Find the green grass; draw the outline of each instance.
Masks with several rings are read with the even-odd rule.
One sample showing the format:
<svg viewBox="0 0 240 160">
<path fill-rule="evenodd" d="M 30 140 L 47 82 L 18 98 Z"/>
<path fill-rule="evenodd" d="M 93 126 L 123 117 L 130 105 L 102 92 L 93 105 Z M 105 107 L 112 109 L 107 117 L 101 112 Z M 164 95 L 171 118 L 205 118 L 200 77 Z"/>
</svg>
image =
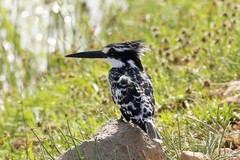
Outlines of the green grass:
<svg viewBox="0 0 240 160">
<path fill-rule="evenodd" d="M 66 36 L 71 33 L 74 37 L 71 46 L 79 46 L 80 37 L 86 38 L 86 49 L 101 49 L 106 43 L 142 39 L 146 40 L 151 50 L 142 59 L 146 71 L 152 76 L 155 92 L 155 97 L 158 104 L 156 108 L 156 124 L 163 138 L 163 145 L 170 159 L 179 158 L 181 151 L 186 150 L 203 152 L 213 159 L 224 159 L 225 153 L 219 151 L 224 147 L 224 134 L 231 130 L 230 122 L 236 119 L 234 112 L 239 112 L 239 106 L 222 103 L 218 96 L 209 97 L 208 93 L 217 88 L 213 85 L 209 87 L 204 86 L 204 82 L 209 81 L 213 84 L 217 84 L 240 79 L 240 48 L 239 11 L 239 4 L 235 1 L 196 1 L 188 0 L 178 1 L 174 0 L 166 1 L 133 1 L 129 0 L 127 10 L 123 10 L 111 4 L 109 11 L 104 12 L 102 23 L 103 30 L 98 37 L 94 36 L 88 22 L 89 14 L 83 2 L 76 2 L 78 7 L 74 16 L 80 17 L 70 32 L 67 28 L 60 29 L 63 13 L 56 14 L 51 13 L 50 17 L 51 21 L 44 32 L 51 36 L 51 31 L 58 30 L 59 38 L 57 49 L 54 53 L 50 53 L 47 45 L 40 50 L 41 54 L 36 54 L 30 49 L 21 48 L 20 40 L 27 38 L 20 36 L 16 30 L 16 22 L 12 22 L 7 19 L 8 13 L 5 8 L 0 8 L 1 18 L 1 26 L 7 33 L 7 38 L 1 35 L 0 40 L 9 42 L 13 47 L 8 51 L 1 45 L 0 63 L 4 66 L 0 68 L 0 76 L 5 75 L 5 81 L 9 85 L 7 90 L 0 82 L 1 98 L 3 102 L 4 109 L 0 110 L 0 153 L 2 159 L 50 159 L 55 158 L 63 151 L 92 137 L 107 120 L 121 117 L 119 111 L 112 101 L 107 80 L 107 74 L 110 67 L 103 62 L 99 61 L 65 59 L 64 55 L 73 52 L 65 47 L 63 51 L 59 48 L 67 43 Z M 36 62 L 39 57 L 35 55 L 48 55 L 48 70 L 42 73 L 38 71 L 38 66 Z M 15 52 L 22 62 L 9 62 L 5 55 Z M 23 70 L 22 85 L 18 85 L 16 77 Z M 71 2 L 59 1 L 60 5 Z"/>
</svg>

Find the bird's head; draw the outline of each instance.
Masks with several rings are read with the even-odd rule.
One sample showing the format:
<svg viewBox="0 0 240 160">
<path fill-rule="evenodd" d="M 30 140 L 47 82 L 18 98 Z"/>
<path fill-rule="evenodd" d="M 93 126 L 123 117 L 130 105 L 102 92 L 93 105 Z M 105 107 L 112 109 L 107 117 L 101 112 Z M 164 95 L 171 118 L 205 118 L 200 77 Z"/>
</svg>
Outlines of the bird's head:
<svg viewBox="0 0 240 160">
<path fill-rule="evenodd" d="M 112 67 L 117 68 L 125 67 L 127 66 L 140 68 L 138 69 L 143 70 L 142 64 L 141 63 L 140 58 L 148 48 L 145 45 L 144 41 L 138 40 L 137 41 L 133 41 L 117 43 L 110 44 L 105 47 L 101 50 L 95 51 L 91 51 L 81 52 L 73 54 L 68 55 L 65 57 L 82 58 L 98 58 L 104 60 L 109 63 Z"/>
</svg>

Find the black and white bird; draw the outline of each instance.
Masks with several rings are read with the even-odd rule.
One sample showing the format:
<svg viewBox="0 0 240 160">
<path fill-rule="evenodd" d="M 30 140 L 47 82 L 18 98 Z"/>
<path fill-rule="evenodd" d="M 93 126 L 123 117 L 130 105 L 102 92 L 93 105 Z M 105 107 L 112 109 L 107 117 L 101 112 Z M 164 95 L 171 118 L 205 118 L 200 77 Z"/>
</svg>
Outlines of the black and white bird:
<svg viewBox="0 0 240 160">
<path fill-rule="evenodd" d="M 121 112 L 122 116 L 126 121 L 131 122 L 137 125 L 148 134 L 150 138 L 155 139 L 161 139 L 154 125 L 154 115 L 155 105 L 154 92 L 151 77 L 146 73 L 144 71 L 140 58 L 148 48 L 145 45 L 144 41 L 139 40 L 135 41 L 109 44 L 100 51 L 91 51 L 81 52 L 73 54 L 68 55 L 65 57 L 82 58 L 98 58 L 104 60 L 109 63 L 112 67 L 109 73 L 108 78 L 111 92 L 114 103 L 118 105 Z"/>
</svg>

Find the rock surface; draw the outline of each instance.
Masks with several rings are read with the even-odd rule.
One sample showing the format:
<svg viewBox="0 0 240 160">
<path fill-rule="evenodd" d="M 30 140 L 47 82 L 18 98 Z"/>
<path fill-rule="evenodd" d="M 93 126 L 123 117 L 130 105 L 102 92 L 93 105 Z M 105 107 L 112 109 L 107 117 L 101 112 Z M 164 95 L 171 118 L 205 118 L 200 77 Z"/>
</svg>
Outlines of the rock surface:
<svg viewBox="0 0 240 160">
<path fill-rule="evenodd" d="M 85 141 L 80 145 L 76 148 L 72 148 L 66 151 L 66 152 L 59 156 L 58 160 L 79 160 L 78 156 L 77 151 L 79 151 L 80 155 L 84 157 L 89 160 L 99 159 L 110 160 L 115 159 L 120 160 L 124 159 L 139 160 L 165 160 L 166 156 L 159 142 L 152 140 L 139 128 L 129 123 L 125 122 L 121 122 L 117 120 L 111 120 L 106 123 L 92 139 L 88 141 Z"/>
<path fill-rule="evenodd" d="M 231 81 L 233 82 L 229 82 L 227 85 L 227 88 L 223 94 L 223 96 L 226 98 L 223 101 L 225 102 L 237 104 L 240 104 L 240 81 Z"/>
<path fill-rule="evenodd" d="M 202 153 L 198 152 L 184 151 L 183 151 L 180 157 L 180 160 L 210 160 L 207 156 Z"/>
<path fill-rule="evenodd" d="M 222 148 L 221 151 L 222 152 L 226 155 L 230 157 L 227 158 L 227 160 L 240 160 L 240 149 L 238 150 L 233 150 L 230 148 Z"/>
</svg>

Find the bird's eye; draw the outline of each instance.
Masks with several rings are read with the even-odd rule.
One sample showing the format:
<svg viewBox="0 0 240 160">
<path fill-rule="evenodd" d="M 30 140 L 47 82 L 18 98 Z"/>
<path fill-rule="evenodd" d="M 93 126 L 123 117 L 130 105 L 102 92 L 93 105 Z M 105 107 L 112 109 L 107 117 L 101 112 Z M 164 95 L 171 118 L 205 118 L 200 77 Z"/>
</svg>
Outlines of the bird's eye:
<svg viewBox="0 0 240 160">
<path fill-rule="evenodd" d="M 115 52 L 115 49 L 114 48 L 110 48 L 109 52 L 107 53 L 112 56 L 113 56 Z"/>
</svg>

